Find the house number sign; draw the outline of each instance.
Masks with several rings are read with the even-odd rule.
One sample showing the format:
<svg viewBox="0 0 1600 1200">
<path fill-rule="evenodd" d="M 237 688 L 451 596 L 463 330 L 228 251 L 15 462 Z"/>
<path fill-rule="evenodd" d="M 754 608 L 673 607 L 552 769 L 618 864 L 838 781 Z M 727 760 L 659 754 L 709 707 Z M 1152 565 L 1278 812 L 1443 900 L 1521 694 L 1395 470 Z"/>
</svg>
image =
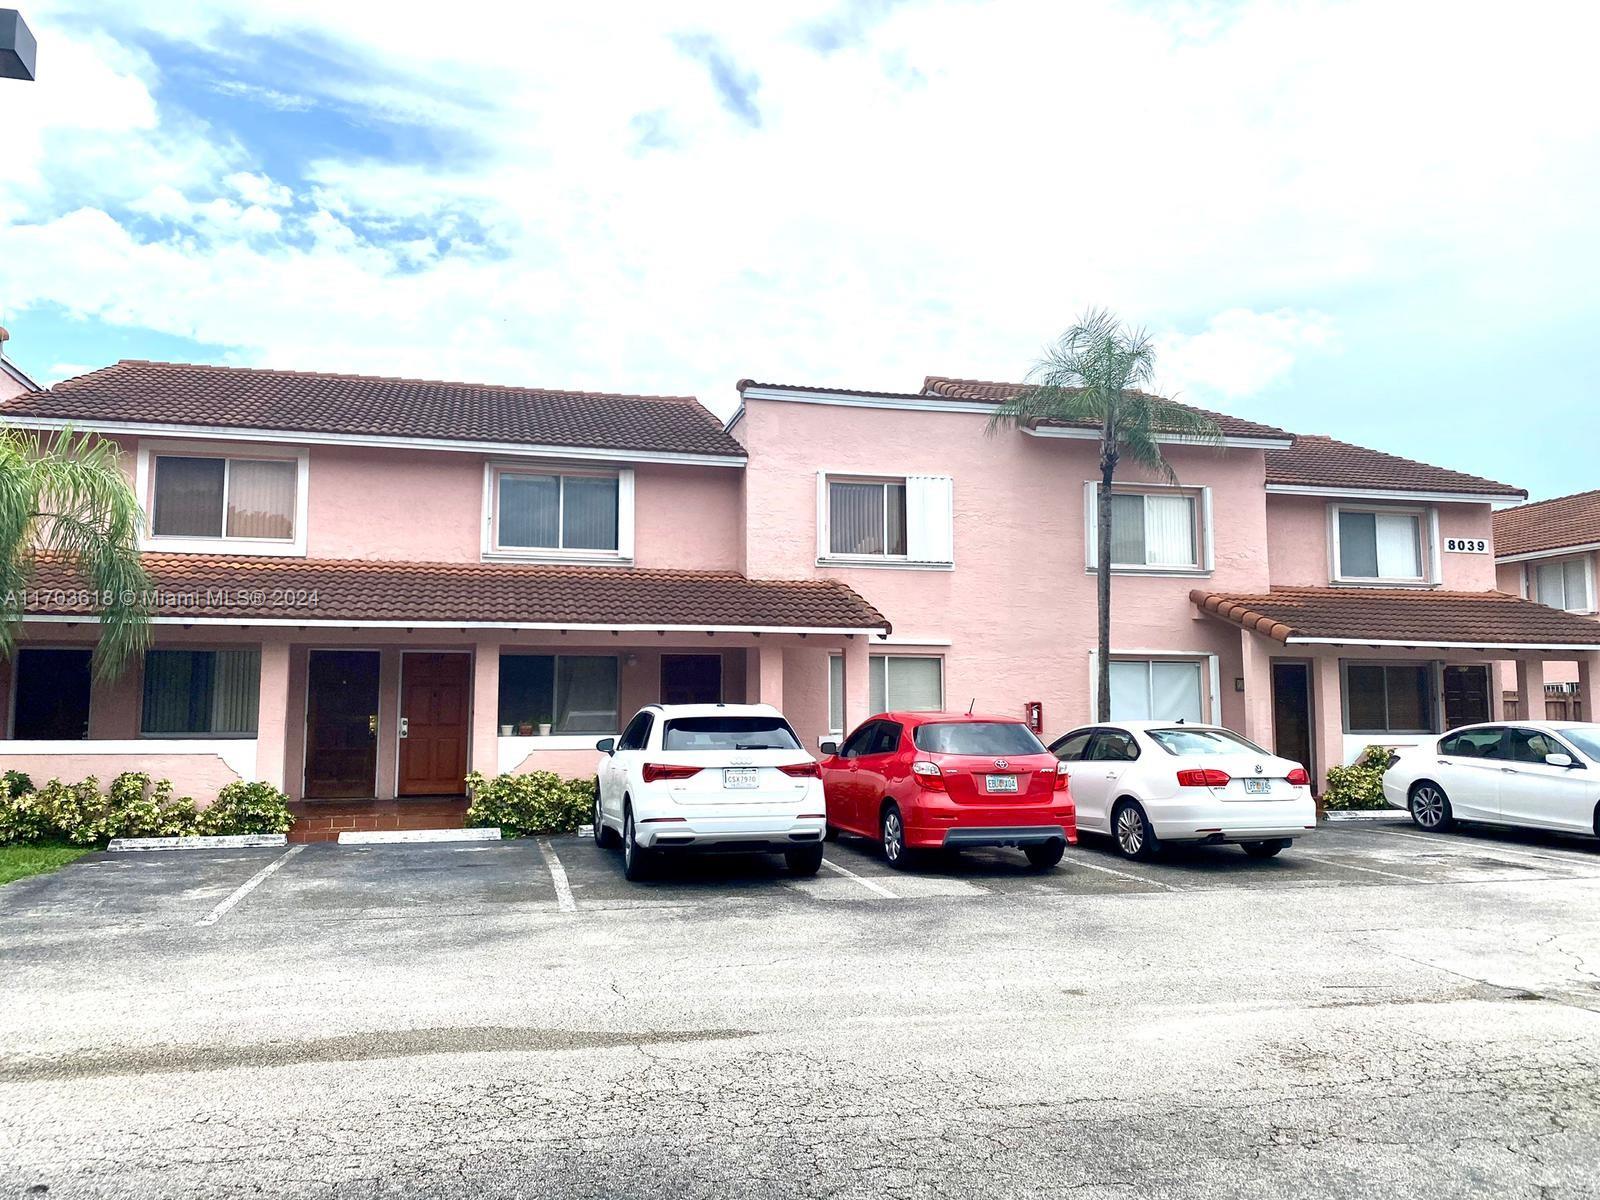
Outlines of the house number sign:
<svg viewBox="0 0 1600 1200">
<path fill-rule="evenodd" d="M 1445 552 L 1470 553 L 1489 553 L 1489 540 L 1479 538 L 1464 538 L 1450 537 L 1445 539 Z"/>
</svg>

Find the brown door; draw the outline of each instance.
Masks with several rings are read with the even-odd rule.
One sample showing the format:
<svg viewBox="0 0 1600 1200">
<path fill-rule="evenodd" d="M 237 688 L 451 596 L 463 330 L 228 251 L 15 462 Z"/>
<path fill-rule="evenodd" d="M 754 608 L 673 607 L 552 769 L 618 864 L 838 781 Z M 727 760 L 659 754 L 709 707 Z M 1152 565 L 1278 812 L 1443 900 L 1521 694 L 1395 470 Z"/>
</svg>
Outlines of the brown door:
<svg viewBox="0 0 1600 1200">
<path fill-rule="evenodd" d="M 470 656 L 463 653 L 408 653 L 403 655 L 399 781 L 399 795 L 462 795 L 467 764 Z"/>
<path fill-rule="evenodd" d="M 1272 667 L 1272 692 L 1275 752 L 1278 756 L 1298 762 L 1315 778 L 1316 774 L 1312 760 L 1312 743 L 1310 717 L 1310 665 L 1303 662 L 1273 662 Z"/>
<path fill-rule="evenodd" d="M 335 651 L 313 650 L 309 652 L 308 673 L 306 753 L 304 796 L 308 798 L 362 798 L 375 796 L 377 732 L 379 705 L 379 654 L 375 651 Z"/>
<path fill-rule="evenodd" d="M 1487 666 L 1473 665 L 1469 666 L 1445 666 L 1443 673 L 1443 684 L 1446 730 L 1463 725 L 1488 722 L 1491 718 L 1489 701 L 1490 691 L 1489 670 Z M 1538 708 L 1534 705 L 1532 712 L 1539 716 Z"/>
<path fill-rule="evenodd" d="M 661 676 L 660 699 L 663 704 L 680 704 L 717 703 L 722 700 L 722 661 L 720 655 L 664 654 L 661 659 Z"/>
</svg>

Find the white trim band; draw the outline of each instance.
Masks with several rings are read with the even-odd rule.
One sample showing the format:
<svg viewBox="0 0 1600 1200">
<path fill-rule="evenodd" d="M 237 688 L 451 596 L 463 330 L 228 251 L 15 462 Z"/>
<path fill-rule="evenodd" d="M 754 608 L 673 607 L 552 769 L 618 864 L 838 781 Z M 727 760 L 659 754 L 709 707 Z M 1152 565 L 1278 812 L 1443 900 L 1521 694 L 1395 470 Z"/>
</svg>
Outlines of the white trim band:
<svg viewBox="0 0 1600 1200">
<path fill-rule="evenodd" d="M 593 624 L 562 622 L 512 622 L 385 619 L 380 620 L 267 618 L 247 616 L 157 616 L 150 619 L 152 624 L 217 626 L 247 628 L 260 626 L 302 628 L 459 629 L 562 630 L 592 632 L 730 633 L 734 634 L 859 635 L 887 637 L 883 627 L 814 627 L 630 624 Z M 92 614 L 25 614 L 24 622 L 55 623 L 99 623 L 99 616 Z"/>
<path fill-rule="evenodd" d="M 1325 485 L 1274 484 L 1269 482 L 1265 486 L 1266 493 L 1357 500 L 1395 500 L 1417 502 L 1443 502 L 1493 504 L 1512 506 L 1522 503 L 1517 497 L 1499 494 L 1442 492 L 1435 491 L 1367 488 L 1343 488 Z"/>
</svg>

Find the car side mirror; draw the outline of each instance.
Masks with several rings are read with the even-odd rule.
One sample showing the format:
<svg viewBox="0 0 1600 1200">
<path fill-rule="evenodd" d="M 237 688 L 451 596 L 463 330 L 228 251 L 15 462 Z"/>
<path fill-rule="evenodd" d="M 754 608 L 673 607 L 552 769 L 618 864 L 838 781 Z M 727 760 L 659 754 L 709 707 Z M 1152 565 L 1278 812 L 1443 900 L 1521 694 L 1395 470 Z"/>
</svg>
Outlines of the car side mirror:
<svg viewBox="0 0 1600 1200">
<path fill-rule="evenodd" d="M 1554 767 L 1567 768 L 1573 767 L 1575 763 L 1571 756 L 1562 752 L 1554 752 L 1546 755 L 1544 760 L 1546 764 Z"/>
<path fill-rule="evenodd" d="M 614 755 L 616 739 L 608 737 L 598 740 L 595 745 L 596 750 L 608 755 Z"/>
<path fill-rule="evenodd" d="M 839 752 L 839 743 L 831 740 L 821 741 L 819 748 L 820 752 L 825 756 L 832 757 L 836 757 Z"/>
</svg>

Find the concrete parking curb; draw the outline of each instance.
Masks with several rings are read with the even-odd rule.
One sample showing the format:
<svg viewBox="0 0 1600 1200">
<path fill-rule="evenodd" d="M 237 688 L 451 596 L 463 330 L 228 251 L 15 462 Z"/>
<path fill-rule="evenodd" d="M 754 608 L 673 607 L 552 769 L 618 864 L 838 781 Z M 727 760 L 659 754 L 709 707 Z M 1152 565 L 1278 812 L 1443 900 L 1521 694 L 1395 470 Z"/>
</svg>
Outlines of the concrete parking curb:
<svg viewBox="0 0 1600 1200">
<path fill-rule="evenodd" d="M 501 831 L 498 827 L 480 828 L 343 832 L 338 836 L 338 845 L 348 845 L 459 842 L 501 840 Z"/>
<path fill-rule="evenodd" d="M 107 849 L 114 852 L 232 848 L 259 848 L 282 847 L 287 845 L 287 836 L 283 834 L 248 834 L 175 837 L 112 838 Z"/>
<path fill-rule="evenodd" d="M 1379 810 L 1331 811 L 1324 813 L 1325 819 L 1330 822 L 1361 821 L 1409 821 L 1409 816 L 1404 810 L 1389 808 Z"/>
</svg>

